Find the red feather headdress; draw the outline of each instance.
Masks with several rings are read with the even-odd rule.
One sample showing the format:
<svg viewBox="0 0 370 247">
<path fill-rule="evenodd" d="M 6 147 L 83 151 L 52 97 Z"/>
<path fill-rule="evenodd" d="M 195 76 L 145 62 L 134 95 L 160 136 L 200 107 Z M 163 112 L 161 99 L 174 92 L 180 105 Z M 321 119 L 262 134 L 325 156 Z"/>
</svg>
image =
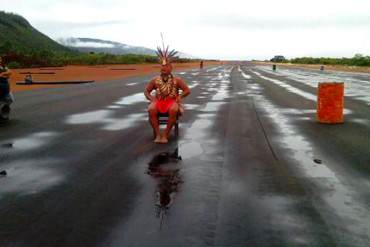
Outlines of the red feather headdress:
<svg viewBox="0 0 370 247">
<path fill-rule="evenodd" d="M 163 38 L 163 36 L 161 33 L 162 41 L 162 47 L 161 49 L 158 45 L 156 53 L 159 58 L 160 61 L 162 65 L 165 65 L 170 63 L 175 59 L 178 52 L 173 49 L 174 50 L 169 51 L 169 47 L 168 45 L 165 49 Z"/>
</svg>

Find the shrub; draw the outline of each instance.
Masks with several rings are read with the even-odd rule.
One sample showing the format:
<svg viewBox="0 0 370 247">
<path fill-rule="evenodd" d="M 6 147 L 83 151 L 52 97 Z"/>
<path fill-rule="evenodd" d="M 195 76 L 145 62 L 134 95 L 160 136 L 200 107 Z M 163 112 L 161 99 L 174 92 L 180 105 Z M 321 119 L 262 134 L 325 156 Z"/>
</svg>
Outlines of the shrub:
<svg viewBox="0 0 370 247">
<path fill-rule="evenodd" d="M 21 64 L 15 61 L 11 61 L 13 62 L 9 62 L 7 65 L 8 68 L 13 69 L 17 69 L 22 67 Z"/>
</svg>

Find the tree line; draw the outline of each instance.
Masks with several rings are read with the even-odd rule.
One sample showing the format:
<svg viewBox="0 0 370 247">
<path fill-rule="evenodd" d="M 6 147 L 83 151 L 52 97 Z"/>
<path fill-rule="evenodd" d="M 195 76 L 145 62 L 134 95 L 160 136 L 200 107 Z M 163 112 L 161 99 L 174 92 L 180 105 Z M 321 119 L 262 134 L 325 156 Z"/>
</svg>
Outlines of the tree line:
<svg viewBox="0 0 370 247">
<path fill-rule="evenodd" d="M 365 56 L 361 54 L 356 54 L 354 57 L 350 58 L 334 58 L 322 57 L 318 58 L 312 57 L 303 57 L 283 60 L 282 63 L 304 64 L 313 64 L 332 65 L 336 65 L 357 66 L 370 66 L 370 56 Z"/>
<path fill-rule="evenodd" d="M 37 50 L 29 50 L 25 51 L 22 47 L 18 47 L 8 42 L 7 42 L 0 46 L 0 53 L 8 67 L 13 68 L 51 67 L 71 65 L 91 65 L 114 64 L 133 64 L 154 63 L 158 63 L 158 57 L 151 55 L 145 55 L 131 54 L 117 55 L 102 53 L 84 53 L 72 50 L 63 52 L 59 51 L 56 52 L 49 49 Z M 181 63 L 185 62 L 198 61 L 196 60 L 183 58 L 179 58 L 175 61 Z"/>
</svg>

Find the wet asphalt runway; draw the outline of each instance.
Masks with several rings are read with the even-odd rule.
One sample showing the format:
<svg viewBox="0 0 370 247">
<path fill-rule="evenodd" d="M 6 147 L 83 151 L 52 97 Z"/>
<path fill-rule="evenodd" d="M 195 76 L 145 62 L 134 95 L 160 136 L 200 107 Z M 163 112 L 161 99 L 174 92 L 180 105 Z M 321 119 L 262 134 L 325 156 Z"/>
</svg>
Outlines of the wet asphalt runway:
<svg viewBox="0 0 370 247">
<path fill-rule="evenodd" d="M 259 246 L 370 246 L 370 98 L 367 93 L 370 87 L 369 75 L 294 69 L 279 69 L 273 73 L 269 67 L 257 67 L 251 64 L 239 66 L 228 65 L 179 73 L 192 88 L 192 94 L 185 100 L 187 110 L 180 123 L 180 137 L 165 145 L 152 144 L 152 134 L 145 111 L 147 104 L 142 93 L 145 84 L 152 76 L 111 81 L 86 85 L 77 85 L 56 89 L 45 89 L 17 93 L 11 123 L 0 127 L 0 170 L 6 170 L 9 175 L 0 177 L 0 246 L 34 247 L 45 246 Z M 346 82 L 345 125 L 322 125 L 315 122 L 316 86 L 318 81 L 340 81 Z"/>
</svg>

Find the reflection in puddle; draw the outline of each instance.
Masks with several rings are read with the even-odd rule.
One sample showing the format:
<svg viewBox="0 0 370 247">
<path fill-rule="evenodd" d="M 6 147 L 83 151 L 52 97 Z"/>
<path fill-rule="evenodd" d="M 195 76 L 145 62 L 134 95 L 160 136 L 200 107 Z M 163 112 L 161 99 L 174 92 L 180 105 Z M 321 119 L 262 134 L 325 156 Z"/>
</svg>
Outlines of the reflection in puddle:
<svg viewBox="0 0 370 247">
<path fill-rule="evenodd" d="M 162 226 L 164 218 L 163 218 L 174 201 L 175 196 L 179 189 L 180 184 L 183 183 L 180 173 L 180 168 L 182 158 L 178 154 L 178 147 L 173 153 L 167 152 L 163 152 L 155 155 L 149 163 L 147 172 L 151 177 L 155 179 L 157 183 L 155 192 L 156 202 L 155 201 L 156 216 L 161 219 L 161 226 Z"/>
</svg>

